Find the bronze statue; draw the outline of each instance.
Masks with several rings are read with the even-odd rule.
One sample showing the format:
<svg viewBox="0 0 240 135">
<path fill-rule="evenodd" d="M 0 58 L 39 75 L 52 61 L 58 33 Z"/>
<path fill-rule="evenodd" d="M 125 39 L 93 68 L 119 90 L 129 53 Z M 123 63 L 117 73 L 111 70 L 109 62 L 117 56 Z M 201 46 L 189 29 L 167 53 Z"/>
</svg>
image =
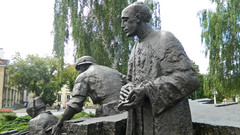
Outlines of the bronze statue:
<svg viewBox="0 0 240 135">
<path fill-rule="evenodd" d="M 57 125 L 53 127 L 53 134 L 59 134 L 61 129 L 63 125 L 63 121 L 71 119 L 76 113 L 81 112 L 83 104 L 87 96 L 90 96 L 94 103 L 95 104 L 101 104 L 100 108 L 97 108 L 96 113 L 97 116 L 106 116 L 120 113 L 120 112 L 117 107 L 119 103 L 120 90 L 123 85 L 126 84 L 127 80 L 126 81 L 126 76 L 118 72 L 118 71 L 105 66 L 94 64 L 94 60 L 92 57 L 88 56 L 83 56 L 77 60 L 75 67 L 79 72 L 80 73 L 76 79 L 72 94 L 72 98 L 69 103 L 65 111 L 64 112 L 63 117 L 58 121 Z"/>
<path fill-rule="evenodd" d="M 32 118 L 34 118 L 29 121 L 29 134 L 32 135 L 51 135 L 51 127 L 57 123 L 58 119 L 57 117 L 53 115 L 50 111 L 46 111 L 46 107 L 45 104 L 42 99 L 41 96 L 39 97 L 37 97 L 30 101 L 26 110 L 29 116 L 30 115 Z"/>
<path fill-rule="evenodd" d="M 128 79 L 129 83 L 122 87 L 120 94 L 121 102 L 119 106 L 119 110 L 128 110 L 127 129 L 127 135 L 192 135 L 193 133 L 191 117 L 187 96 L 189 95 L 199 87 L 199 80 L 192 64 L 185 52 L 181 44 L 175 36 L 171 32 L 153 30 L 149 24 L 151 17 L 150 9 L 146 5 L 141 2 L 135 2 L 125 8 L 122 12 L 122 20 L 121 27 L 128 37 L 137 36 L 139 40 L 132 49 L 128 65 Z"/>
</svg>

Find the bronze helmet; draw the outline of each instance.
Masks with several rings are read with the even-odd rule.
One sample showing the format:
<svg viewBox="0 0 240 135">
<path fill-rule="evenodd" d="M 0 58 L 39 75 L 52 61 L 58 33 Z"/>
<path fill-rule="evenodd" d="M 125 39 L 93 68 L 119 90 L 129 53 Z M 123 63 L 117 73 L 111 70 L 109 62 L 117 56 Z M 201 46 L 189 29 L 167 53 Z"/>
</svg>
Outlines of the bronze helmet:
<svg viewBox="0 0 240 135">
<path fill-rule="evenodd" d="M 90 56 L 84 56 L 80 57 L 76 62 L 75 67 L 76 70 L 79 70 L 79 68 L 81 65 L 88 64 L 93 64 L 94 63 L 94 59 Z"/>
<path fill-rule="evenodd" d="M 42 99 L 41 97 L 37 97 L 35 98 L 28 103 L 28 107 L 27 105 L 26 111 L 28 114 L 29 115 L 33 118 L 36 117 L 37 111 L 41 109 L 45 109 L 46 108 L 45 104 Z"/>
</svg>

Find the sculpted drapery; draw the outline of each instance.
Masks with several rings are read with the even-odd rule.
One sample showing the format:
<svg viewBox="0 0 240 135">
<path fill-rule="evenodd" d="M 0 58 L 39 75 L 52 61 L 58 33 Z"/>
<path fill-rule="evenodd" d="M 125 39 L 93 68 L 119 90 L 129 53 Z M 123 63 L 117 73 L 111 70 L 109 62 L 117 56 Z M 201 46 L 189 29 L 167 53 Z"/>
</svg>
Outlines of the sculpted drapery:
<svg viewBox="0 0 240 135">
<path fill-rule="evenodd" d="M 133 87 L 141 87 L 145 92 L 145 96 L 140 106 L 129 110 L 129 113 L 127 125 L 127 135 L 187 135 L 192 134 L 192 125 L 191 116 L 188 103 L 187 96 L 197 89 L 199 85 L 199 81 L 195 71 L 180 42 L 176 39 L 174 35 L 168 32 L 162 31 L 152 31 L 143 41 L 138 43 L 134 46 L 129 60 L 128 79 L 133 85 Z"/>
</svg>

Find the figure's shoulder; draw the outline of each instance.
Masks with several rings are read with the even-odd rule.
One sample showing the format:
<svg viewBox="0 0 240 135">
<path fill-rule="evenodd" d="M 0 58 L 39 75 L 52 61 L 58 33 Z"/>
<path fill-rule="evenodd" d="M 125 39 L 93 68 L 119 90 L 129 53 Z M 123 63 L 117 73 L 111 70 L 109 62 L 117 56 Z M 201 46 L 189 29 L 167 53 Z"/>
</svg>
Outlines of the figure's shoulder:
<svg viewBox="0 0 240 135">
<path fill-rule="evenodd" d="M 118 77 L 118 79 L 122 77 L 124 75 L 117 70 L 109 67 L 108 66 L 98 65 L 95 64 L 94 69 L 95 67 L 94 72 L 91 76 L 88 76 L 92 78 L 93 77 L 99 78 L 100 80 L 103 79 L 101 80 L 106 80 L 107 77 L 111 77 L 117 79 Z"/>
<path fill-rule="evenodd" d="M 89 82 L 89 78 L 99 78 L 100 75 L 101 77 L 101 73 L 102 74 L 106 71 L 110 72 L 109 71 L 110 68 L 108 67 L 95 64 L 92 64 L 87 70 L 82 73 L 80 73 L 76 79 L 75 83 L 83 83 L 83 82 L 87 83 Z"/>
<path fill-rule="evenodd" d="M 118 71 L 112 68 L 106 66 L 100 65 L 95 64 L 93 68 L 94 68 L 95 72 L 102 73 L 108 72 L 106 73 L 118 72 Z"/>
<path fill-rule="evenodd" d="M 102 74 L 100 73 L 108 68 L 107 67 L 95 64 L 93 64 L 84 72 L 84 76 L 86 77 L 90 77 L 97 76 L 98 74 Z"/>
<path fill-rule="evenodd" d="M 91 76 L 97 73 L 102 70 L 106 69 L 107 67 L 106 66 L 102 66 L 97 64 L 93 64 L 84 72 L 85 74 L 85 76 Z"/>
<path fill-rule="evenodd" d="M 160 42 L 164 45 L 167 45 L 168 48 L 174 46 L 182 46 L 180 42 L 171 32 L 162 30 L 161 31 L 157 31 L 155 32 L 159 34 L 156 34 L 159 36 L 157 37 L 159 42 Z"/>
<path fill-rule="evenodd" d="M 84 72 L 79 74 L 76 79 L 75 82 L 76 83 L 82 82 L 83 81 L 87 78 L 88 74 L 86 73 L 87 71 Z"/>
<path fill-rule="evenodd" d="M 158 38 L 166 39 L 175 38 L 175 37 L 171 32 L 163 30 L 155 30 L 156 35 L 160 37 Z"/>
<path fill-rule="evenodd" d="M 47 118 L 54 119 L 59 119 L 54 115 L 53 115 L 51 111 L 46 111 L 40 114 L 42 115 L 42 116 Z"/>
</svg>

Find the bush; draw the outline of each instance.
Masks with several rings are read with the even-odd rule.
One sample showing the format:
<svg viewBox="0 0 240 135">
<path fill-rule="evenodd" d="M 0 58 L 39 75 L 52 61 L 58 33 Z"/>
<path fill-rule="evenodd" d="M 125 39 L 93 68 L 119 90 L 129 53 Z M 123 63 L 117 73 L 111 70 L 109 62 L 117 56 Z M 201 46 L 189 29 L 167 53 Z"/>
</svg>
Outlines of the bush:
<svg viewBox="0 0 240 135">
<path fill-rule="evenodd" d="M 3 114 L 2 117 L 3 117 L 5 121 L 9 121 L 14 120 L 18 117 L 17 116 L 13 114 Z"/>
<path fill-rule="evenodd" d="M 29 122 L 31 119 L 31 117 L 27 115 L 25 116 L 24 116 L 16 118 L 15 122 L 20 123 L 25 122 Z"/>
<path fill-rule="evenodd" d="M 83 111 L 79 113 L 74 115 L 71 120 L 81 118 L 83 117 L 88 118 L 94 117 L 94 114 L 92 113 L 87 113 Z"/>
<path fill-rule="evenodd" d="M 81 112 L 74 115 L 71 119 L 71 120 L 80 118 L 85 117 L 86 118 L 90 118 L 96 116 L 92 113 L 87 113 L 83 111 L 81 111 Z M 63 116 L 61 115 L 55 116 L 58 118 L 59 119 Z"/>
<path fill-rule="evenodd" d="M 0 132 L 3 132 L 13 130 L 23 131 L 24 130 L 28 130 L 29 124 L 28 126 L 28 122 L 32 119 L 31 118 L 30 116 L 26 116 L 18 117 L 16 115 L 12 115 L 7 114 L 3 115 L 0 119 Z"/>
</svg>

